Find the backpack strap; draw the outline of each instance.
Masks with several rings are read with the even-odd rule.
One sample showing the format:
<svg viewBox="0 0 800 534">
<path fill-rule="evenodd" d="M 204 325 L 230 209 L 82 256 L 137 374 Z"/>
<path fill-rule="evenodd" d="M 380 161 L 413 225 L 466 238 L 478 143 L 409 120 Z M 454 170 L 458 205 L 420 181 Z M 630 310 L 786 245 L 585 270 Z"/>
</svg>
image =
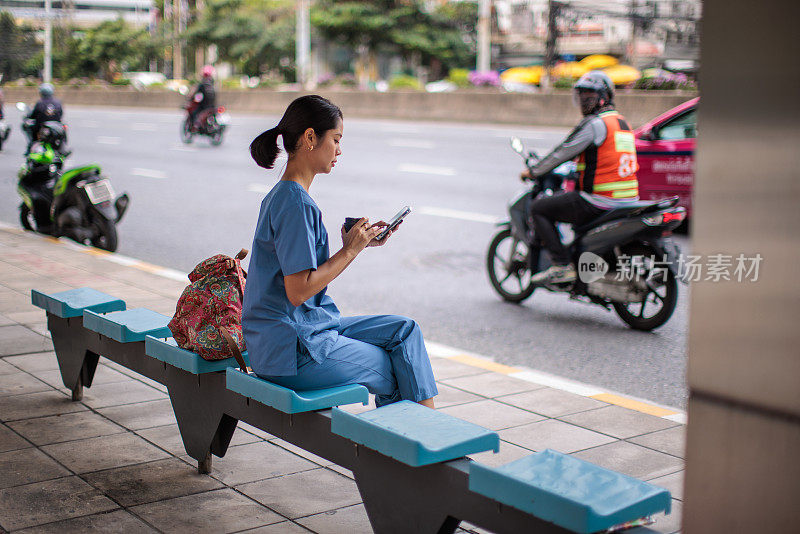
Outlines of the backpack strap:
<svg viewBox="0 0 800 534">
<path fill-rule="evenodd" d="M 234 259 L 237 275 L 239 281 L 242 298 L 244 296 L 244 292 L 246 273 L 241 266 L 241 260 L 245 258 L 248 254 L 248 250 L 243 248 L 236 255 Z"/>
<path fill-rule="evenodd" d="M 248 373 L 246 364 L 236 342 L 226 328 L 222 327 L 218 327 L 221 334 L 225 339 L 231 352 L 231 354 L 236 360 L 239 365 L 241 371 L 247 374 Z"/>
</svg>

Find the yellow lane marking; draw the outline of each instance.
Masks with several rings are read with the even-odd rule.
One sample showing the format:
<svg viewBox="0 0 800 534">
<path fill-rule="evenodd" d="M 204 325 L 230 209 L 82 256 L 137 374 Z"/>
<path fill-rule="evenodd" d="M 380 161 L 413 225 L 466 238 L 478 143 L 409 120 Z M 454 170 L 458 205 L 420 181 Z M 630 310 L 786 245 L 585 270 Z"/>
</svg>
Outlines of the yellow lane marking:
<svg viewBox="0 0 800 534">
<path fill-rule="evenodd" d="M 591 398 L 607 403 L 616 405 L 651 415 L 661 417 L 678 414 L 678 412 L 652 405 L 639 401 L 608 393 L 600 393 L 602 394 L 592 395 Z"/>
<path fill-rule="evenodd" d="M 510 374 L 522 371 L 520 369 L 504 365 L 480 358 L 466 355 L 457 355 L 448 358 L 448 359 L 476 367 L 503 374 Z"/>
<path fill-rule="evenodd" d="M 91 255 L 101 257 L 110 255 L 111 253 L 107 251 L 94 248 L 88 248 L 84 251 Z"/>
<path fill-rule="evenodd" d="M 150 273 L 157 274 L 163 270 L 163 268 L 150 264 L 142 262 L 139 262 L 133 266 Z"/>
</svg>

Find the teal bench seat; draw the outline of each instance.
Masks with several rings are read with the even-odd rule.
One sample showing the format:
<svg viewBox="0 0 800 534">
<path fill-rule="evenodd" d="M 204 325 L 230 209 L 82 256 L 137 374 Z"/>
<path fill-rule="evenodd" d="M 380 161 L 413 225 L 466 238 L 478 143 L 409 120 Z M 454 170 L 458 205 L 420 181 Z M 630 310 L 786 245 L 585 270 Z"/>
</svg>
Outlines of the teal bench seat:
<svg viewBox="0 0 800 534">
<path fill-rule="evenodd" d="M 180 348 L 172 337 L 162 339 L 147 335 L 145 339 L 145 354 L 193 374 L 201 374 L 222 371 L 229 367 L 238 367 L 237 363 L 233 357 L 219 360 L 205 360 L 196 353 Z M 242 355 L 245 361 L 249 365 L 248 355 L 246 351 Z"/>
<path fill-rule="evenodd" d="M 173 335 L 167 326 L 171 318 L 144 308 L 137 308 L 129 310 L 114 312 L 106 314 L 99 314 L 89 310 L 84 311 L 83 320 L 84 328 L 97 332 L 121 343 L 144 341 L 146 335 L 157 337 L 167 337 Z"/>
<path fill-rule="evenodd" d="M 332 415 L 332 432 L 414 467 L 452 460 L 471 454 L 490 450 L 499 451 L 499 437 L 497 433 L 482 427 L 423 406 L 411 401 L 405 400 L 359 414 L 352 414 L 335 408 Z"/>
<path fill-rule="evenodd" d="M 617 525 L 664 511 L 669 513 L 671 508 L 671 495 L 667 490 L 639 480 L 595 465 L 580 459 L 548 449 L 495 468 L 474 462 L 470 465 L 469 482 L 470 490 L 538 517 L 575 532 L 587 534 L 605 530 Z"/>
<path fill-rule="evenodd" d="M 336 406 L 357 403 L 368 404 L 369 395 L 366 387 L 356 384 L 316 390 L 296 391 L 283 387 L 260 378 L 229 367 L 226 372 L 226 387 L 230 390 L 286 413 L 292 414 L 326 409 Z"/>
<path fill-rule="evenodd" d="M 49 294 L 35 290 L 31 290 L 31 300 L 33 305 L 43 309 L 52 314 L 62 318 L 82 317 L 84 310 L 90 310 L 99 313 L 105 313 L 126 310 L 126 305 L 124 301 L 88 287 L 75 289 Z"/>
</svg>

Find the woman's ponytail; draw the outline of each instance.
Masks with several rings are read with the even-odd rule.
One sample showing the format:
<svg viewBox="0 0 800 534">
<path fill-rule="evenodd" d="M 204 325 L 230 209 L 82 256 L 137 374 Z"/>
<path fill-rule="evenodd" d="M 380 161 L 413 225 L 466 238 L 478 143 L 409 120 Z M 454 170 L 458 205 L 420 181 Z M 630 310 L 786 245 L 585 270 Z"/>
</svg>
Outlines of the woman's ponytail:
<svg viewBox="0 0 800 534">
<path fill-rule="evenodd" d="M 260 134 L 250 143 L 250 153 L 255 162 L 261 167 L 268 169 L 272 169 L 280 150 L 277 143 L 277 138 L 280 133 L 278 126 Z"/>
</svg>

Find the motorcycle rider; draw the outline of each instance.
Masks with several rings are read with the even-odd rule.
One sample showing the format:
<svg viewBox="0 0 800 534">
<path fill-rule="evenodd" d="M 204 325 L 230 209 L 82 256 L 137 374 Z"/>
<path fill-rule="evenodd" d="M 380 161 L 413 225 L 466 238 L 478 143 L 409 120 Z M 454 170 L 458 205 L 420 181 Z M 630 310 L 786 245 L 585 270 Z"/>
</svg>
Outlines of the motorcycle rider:
<svg viewBox="0 0 800 534">
<path fill-rule="evenodd" d="M 190 113 L 190 119 L 193 130 L 199 128 L 195 121 L 205 110 L 216 107 L 216 97 L 214 83 L 214 79 L 215 71 L 214 67 L 210 65 L 206 65 L 201 69 L 202 79 L 197 88 L 193 93 L 191 99 L 198 104 Z"/>
<path fill-rule="evenodd" d="M 555 226 L 555 222 L 563 222 L 578 226 L 590 222 L 605 211 L 622 205 L 631 200 L 638 200 L 637 162 L 634 137 L 630 126 L 614 106 L 614 84 L 606 74 L 600 71 L 592 71 L 583 75 L 573 86 L 575 99 L 584 117 L 564 141 L 527 171 L 520 174 L 523 179 L 542 176 L 567 161 L 577 158 L 579 177 L 575 191 L 558 193 L 551 196 L 540 196 L 529 205 L 529 212 L 536 232 L 551 256 L 551 267 L 533 276 L 530 280 L 536 284 L 575 281 L 576 270 Z"/>
<path fill-rule="evenodd" d="M 29 114 L 27 118 L 32 119 L 34 121 L 29 131 L 29 139 L 25 154 L 28 155 L 34 142 L 36 141 L 41 127 L 45 122 L 52 121 L 61 122 L 63 113 L 62 103 L 54 97 L 54 87 L 49 83 L 44 83 L 39 86 L 40 99 Z"/>
</svg>

